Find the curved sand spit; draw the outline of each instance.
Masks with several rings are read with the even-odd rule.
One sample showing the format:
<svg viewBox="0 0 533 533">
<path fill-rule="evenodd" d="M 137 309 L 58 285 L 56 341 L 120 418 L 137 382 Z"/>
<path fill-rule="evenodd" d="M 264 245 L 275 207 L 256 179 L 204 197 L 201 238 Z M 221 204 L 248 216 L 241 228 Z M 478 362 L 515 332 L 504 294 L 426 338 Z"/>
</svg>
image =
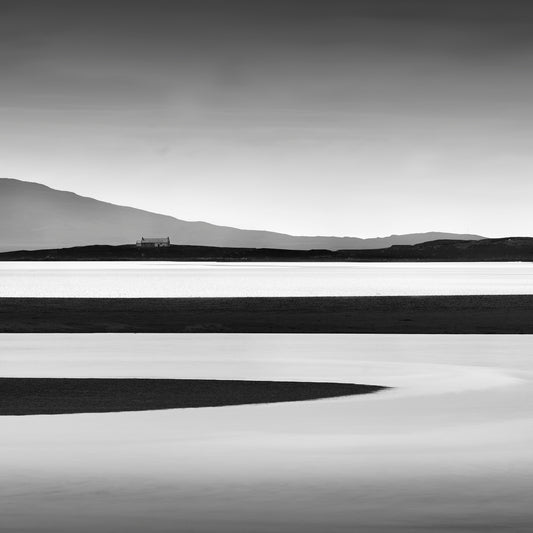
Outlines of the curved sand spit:
<svg viewBox="0 0 533 533">
<path fill-rule="evenodd" d="M 0 378 L 0 416 L 39 415 L 135 411 L 145 411 L 166 409 L 234 406 L 239 405 L 304 401 L 377 392 L 384 387 L 343 383 L 224 380 L 101 378 Z"/>
</svg>

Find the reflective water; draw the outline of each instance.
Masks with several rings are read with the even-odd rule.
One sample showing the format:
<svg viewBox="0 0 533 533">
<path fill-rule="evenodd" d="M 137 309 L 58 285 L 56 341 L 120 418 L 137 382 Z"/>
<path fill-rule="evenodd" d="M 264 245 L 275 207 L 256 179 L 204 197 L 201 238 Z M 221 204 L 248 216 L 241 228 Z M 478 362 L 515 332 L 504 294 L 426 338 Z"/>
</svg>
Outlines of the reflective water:
<svg viewBox="0 0 533 533">
<path fill-rule="evenodd" d="M 127 413 L 15 417 L 0 417 L 0 513 L 3 531 L 43 532 L 210 532 L 255 533 L 432 531 L 437 532 L 503 531 L 528 533 L 533 527 L 533 336 L 257 335 L 118 335 L 0 335 L 0 374 L 6 376 L 151 377 L 330 380 L 386 385 L 395 389 L 373 395 L 285 404 Z"/>
<path fill-rule="evenodd" d="M 0 297 L 173 297 L 290 296 L 330 296 L 504 294 L 533 294 L 533 263 L 212 263 L 136 262 L 0 262 Z"/>
</svg>

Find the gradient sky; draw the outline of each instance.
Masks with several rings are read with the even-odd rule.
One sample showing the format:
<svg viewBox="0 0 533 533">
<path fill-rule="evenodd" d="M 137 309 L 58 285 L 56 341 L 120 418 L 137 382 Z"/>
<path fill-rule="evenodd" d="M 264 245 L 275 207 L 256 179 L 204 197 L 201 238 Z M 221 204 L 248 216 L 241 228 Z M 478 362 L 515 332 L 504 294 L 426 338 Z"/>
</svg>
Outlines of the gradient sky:
<svg viewBox="0 0 533 533">
<path fill-rule="evenodd" d="M 372 236 L 433 230 L 477 233 L 489 236 L 533 235 L 533 4 L 528 0 L 239 0 L 107 1 L 0 0 L 0 176 L 33 181 L 111 202 L 138 207 L 187 219 L 297 234 Z"/>
</svg>

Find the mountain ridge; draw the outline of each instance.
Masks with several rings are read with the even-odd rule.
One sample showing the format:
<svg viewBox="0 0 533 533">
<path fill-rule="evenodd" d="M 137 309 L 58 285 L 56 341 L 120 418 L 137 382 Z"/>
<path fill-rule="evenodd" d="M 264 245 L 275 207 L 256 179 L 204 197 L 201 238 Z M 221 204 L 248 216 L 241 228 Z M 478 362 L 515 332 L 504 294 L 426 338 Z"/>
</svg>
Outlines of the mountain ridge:
<svg viewBox="0 0 533 533">
<path fill-rule="evenodd" d="M 272 231 L 243 229 L 217 225 L 201 221 L 187 221 L 170 216 L 132 207 L 115 204 L 80 195 L 70 191 L 58 190 L 40 183 L 9 178 L 0 178 L 0 251 L 28 249 L 62 248 L 95 244 L 118 245 L 128 242 L 132 243 L 142 236 L 170 236 L 171 242 L 184 245 L 302 250 L 317 249 L 373 249 L 396 245 L 410 245 L 440 239 L 478 240 L 484 238 L 477 235 L 430 232 L 371 238 L 324 236 L 296 236 Z"/>
</svg>

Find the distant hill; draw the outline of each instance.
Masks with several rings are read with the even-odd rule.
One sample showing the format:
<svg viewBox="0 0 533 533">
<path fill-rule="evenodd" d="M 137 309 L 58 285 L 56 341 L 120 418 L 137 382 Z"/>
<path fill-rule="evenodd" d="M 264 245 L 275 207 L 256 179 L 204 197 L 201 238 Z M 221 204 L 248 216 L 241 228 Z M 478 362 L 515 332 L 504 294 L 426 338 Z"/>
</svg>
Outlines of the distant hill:
<svg viewBox="0 0 533 533">
<path fill-rule="evenodd" d="M 77 195 L 71 192 L 59 191 L 40 184 L 12 179 L 2 178 L 0 182 L 0 251 L 28 249 L 60 248 L 95 244 L 116 245 L 133 242 L 142 236 L 169 236 L 174 244 L 224 247 L 267 248 L 300 250 L 319 249 L 370 249 L 383 248 L 394 245 L 410 245 L 440 239 L 454 239 L 469 240 L 483 238 L 476 235 L 461 235 L 436 232 L 390 236 L 383 238 L 362 239 L 354 237 L 294 236 L 268 231 L 245 230 L 199 222 L 186 221 L 163 215 L 129 207 L 120 206 Z"/>
<path fill-rule="evenodd" d="M 393 246 L 385 249 L 359 250 L 295 250 L 260 248 L 241 248 L 190 246 L 174 245 L 168 248 L 150 249 L 139 249 L 132 245 L 113 246 L 103 245 L 44 250 L 0 252 L 0 261 L 114 261 L 144 261 L 156 260 L 179 261 L 331 261 L 339 262 L 362 261 L 382 262 L 419 261 L 533 261 L 533 238 L 521 237 L 510 238 L 465 241 L 457 240 L 440 240 L 409 246 Z"/>
<path fill-rule="evenodd" d="M 533 237 L 507 237 L 505 238 L 473 240 L 469 241 L 459 240 L 437 240 L 409 246 L 393 246 L 384 250 L 360 251 L 363 256 L 365 252 L 378 258 L 388 259 L 445 261 L 449 260 L 460 261 L 533 261 Z M 349 257 L 359 255 L 355 251 L 343 250 L 339 252 Z"/>
</svg>

